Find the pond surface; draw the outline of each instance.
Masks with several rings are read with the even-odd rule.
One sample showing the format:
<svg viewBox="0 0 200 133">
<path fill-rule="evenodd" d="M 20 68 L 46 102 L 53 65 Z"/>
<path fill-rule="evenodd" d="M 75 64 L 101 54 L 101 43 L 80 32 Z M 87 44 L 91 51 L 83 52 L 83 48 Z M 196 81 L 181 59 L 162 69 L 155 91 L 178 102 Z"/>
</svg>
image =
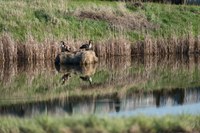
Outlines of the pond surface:
<svg viewBox="0 0 200 133">
<path fill-rule="evenodd" d="M 106 59 L 100 58 L 99 64 L 83 66 L 55 66 L 53 62 L 49 61 L 45 62 L 29 63 L 0 63 L 0 115 L 5 116 L 12 115 L 22 117 L 31 117 L 43 114 L 58 116 L 67 115 L 88 115 L 93 114 L 102 116 L 106 115 L 114 117 L 119 116 L 146 115 L 153 115 L 180 114 L 184 113 L 195 114 L 200 114 L 200 57 L 196 56 L 171 56 L 163 57 L 151 56 L 141 57 L 118 57 Z"/>
</svg>

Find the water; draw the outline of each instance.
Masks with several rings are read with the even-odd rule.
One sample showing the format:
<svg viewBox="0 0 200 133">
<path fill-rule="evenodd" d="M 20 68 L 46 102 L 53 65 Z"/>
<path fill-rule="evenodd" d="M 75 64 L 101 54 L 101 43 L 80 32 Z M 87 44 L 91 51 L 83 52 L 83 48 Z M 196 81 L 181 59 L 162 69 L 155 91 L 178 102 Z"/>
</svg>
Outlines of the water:
<svg viewBox="0 0 200 133">
<path fill-rule="evenodd" d="M 195 56 L 169 57 L 171 56 L 163 57 L 148 56 L 146 57 L 134 57 L 130 58 L 126 57 L 118 57 L 107 59 L 100 59 L 99 63 L 95 65 L 81 66 L 55 66 L 53 62 L 24 63 L 16 63 L 12 64 L 8 63 L 1 64 L 0 71 L 0 116 L 6 116 L 10 115 L 22 117 L 32 117 L 43 114 L 56 116 L 73 115 L 88 115 L 93 114 L 101 116 L 107 115 L 112 117 L 125 116 L 150 115 L 156 115 L 160 116 L 170 114 L 176 115 L 184 113 L 191 114 L 200 114 L 200 69 L 199 65 L 200 58 Z"/>
</svg>

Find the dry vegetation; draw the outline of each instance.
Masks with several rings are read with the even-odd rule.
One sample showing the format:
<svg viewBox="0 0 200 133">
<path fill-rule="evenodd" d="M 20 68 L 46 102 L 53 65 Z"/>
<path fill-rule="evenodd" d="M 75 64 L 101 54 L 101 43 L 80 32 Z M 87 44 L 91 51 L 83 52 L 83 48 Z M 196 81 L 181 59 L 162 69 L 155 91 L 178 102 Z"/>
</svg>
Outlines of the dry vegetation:
<svg viewBox="0 0 200 133">
<path fill-rule="evenodd" d="M 57 42 L 54 40 L 48 39 L 42 42 L 37 42 L 39 41 L 35 40 L 31 35 L 25 43 L 16 42 L 16 41 L 7 34 L 6 34 L 0 38 L 0 60 L 9 62 L 10 61 L 27 61 L 44 60 L 55 59 L 56 57 L 61 51 L 59 42 Z M 93 48 L 97 55 L 98 56 L 108 57 L 112 56 L 121 55 L 129 55 L 130 57 L 131 51 L 131 45 L 129 41 L 122 38 L 116 39 L 112 38 L 114 39 L 109 39 L 101 41 L 102 42 L 95 43 Z M 83 44 L 80 42 L 85 42 L 80 40 L 75 42 L 74 40 L 66 40 L 65 42 L 71 47 L 73 51 L 79 51 L 79 47 Z"/>
<path fill-rule="evenodd" d="M 186 55 L 191 54 L 195 54 L 200 53 L 200 36 L 196 37 L 190 34 L 187 35 L 179 38 L 175 36 L 169 37 L 171 38 L 166 38 L 154 39 L 150 37 L 147 36 L 144 41 L 139 41 L 135 44 L 137 45 L 132 45 L 131 52 L 132 55 L 138 54 L 141 55 L 162 55 L 175 54 L 179 55 L 182 54 Z"/>
<path fill-rule="evenodd" d="M 148 36 L 146 37 L 144 41 L 139 41 L 134 44 L 127 40 L 123 38 L 112 38 L 97 42 L 94 43 L 94 50 L 98 57 L 124 56 L 137 55 L 158 55 L 179 54 L 183 54 L 187 55 L 192 53 L 195 54 L 200 53 L 200 37 L 195 37 L 189 33 L 187 36 L 179 38 L 175 36 L 170 38 L 166 38 L 154 39 Z M 0 61 L 29 61 L 42 60 L 55 59 L 60 52 L 60 44 L 54 40 L 48 39 L 43 42 L 39 42 L 31 37 L 24 43 L 17 42 L 8 35 L 6 34 L 0 38 Z M 66 43 L 70 46 L 76 52 L 81 45 L 81 41 L 75 42 L 71 40 L 66 40 Z"/>
<path fill-rule="evenodd" d="M 128 30 L 126 29 L 133 30 L 143 30 L 154 29 L 159 28 L 159 25 L 154 24 L 148 21 L 145 15 L 137 13 L 132 13 L 126 10 L 125 2 L 122 6 L 122 4 L 118 6 L 118 11 L 116 11 L 109 7 L 97 7 L 82 9 L 77 9 L 72 15 L 77 17 L 81 19 L 90 19 L 100 21 L 105 21 L 108 23 L 109 23 L 112 28 L 117 28 L 120 30 Z"/>
<path fill-rule="evenodd" d="M 0 59 L 1 61 L 5 60 L 6 62 L 15 61 L 28 61 L 43 60 L 54 59 L 58 53 L 59 52 L 60 52 L 59 44 L 53 40 L 46 40 L 42 43 L 39 43 L 35 40 L 32 37 L 28 38 L 27 42 L 23 43 L 18 42 L 14 41 L 15 40 L 11 38 L 10 35 L 6 34 L 0 38 L 0 43 L 1 49 L 0 53 L 1 53 Z"/>
</svg>

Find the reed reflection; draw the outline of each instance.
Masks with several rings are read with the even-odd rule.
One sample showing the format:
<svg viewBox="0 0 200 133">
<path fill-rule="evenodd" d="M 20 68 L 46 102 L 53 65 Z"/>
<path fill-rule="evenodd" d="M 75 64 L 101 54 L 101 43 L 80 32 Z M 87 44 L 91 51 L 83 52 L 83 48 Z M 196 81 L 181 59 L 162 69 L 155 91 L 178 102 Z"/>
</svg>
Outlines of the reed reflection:
<svg viewBox="0 0 200 133">
<path fill-rule="evenodd" d="M 27 65 L 28 64 L 11 64 L 9 65 L 1 64 L 0 71 L 1 85 L 0 89 L 2 93 L 0 96 L 0 111 L 1 115 L 33 116 L 43 113 L 47 113 L 51 115 L 61 115 L 92 114 L 96 114 L 128 111 L 140 108 L 174 106 L 200 102 L 199 93 L 199 89 L 200 84 L 199 80 L 200 70 L 199 64 L 200 58 L 197 56 L 171 56 L 158 57 L 156 56 L 146 56 L 144 57 L 134 57 L 132 58 L 120 57 L 105 59 L 102 58 L 98 64 L 94 64 L 82 66 L 55 66 L 46 62 Z M 20 101 L 13 105 L 13 102 L 19 99 L 25 98 L 25 102 Z M 30 102 L 26 99 L 32 97 L 36 96 L 36 98 Z M 26 74 L 26 77 L 16 77 L 22 73 Z M 53 97 L 47 97 L 47 99 L 42 99 L 45 95 Z M 16 85 L 19 89 L 15 89 Z"/>
</svg>

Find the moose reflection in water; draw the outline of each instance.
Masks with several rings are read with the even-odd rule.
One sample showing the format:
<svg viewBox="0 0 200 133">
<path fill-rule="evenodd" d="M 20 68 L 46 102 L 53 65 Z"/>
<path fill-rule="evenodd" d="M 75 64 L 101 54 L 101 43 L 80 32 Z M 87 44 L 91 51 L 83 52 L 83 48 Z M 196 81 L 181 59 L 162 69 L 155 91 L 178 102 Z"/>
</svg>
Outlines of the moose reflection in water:
<svg viewBox="0 0 200 133">
<path fill-rule="evenodd" d="M 62 81 L 62 85 L 65 84 L 66 80 L 67 82 L 71 76 L 71 74 L 70 73 L 66 73 L 62 76 L 61 81 Z"/>
<path fill-rule="evenodd" d="M 69 80 L 69 78 L 73 76 L 74 75 L 80 75 L 79 77 L 82 81 L 87 82 L 91 85 L 92 85 L 92 75 L 94 75 L 96 71 L 97 65 L 98 64 L 89 64 L 87 65 L 60 65 L 58 66 L 57 64 L 56 68 L 59 73 L 64 73 L 62 77 L 61 78 L 62 83 L 61 83 L 62 85 L 66 83 L 65 82 Z"/>
<path fill-rule="evenodd" d="M 80 77 L 82 80 L 87 82 L 87 80 L 90 84 L 91 86 L 92 84 L 92 77 L 91 77 L 87 75 L 85 76 L 80 76 Z"/>
<path fill-rule="evenodd" d="M 180 88 L 169 90 L 159 90 L 151 92 L 139 93 L 141 92 L 134 92 L 121 96 L 117 93 L 110 96 L 94 98 L 92 97 L 84 97 L 80 98 L 76 97 L 68 99 L 67 98 L 50 100 L 49 101 L 37 102 L 28 103 L 12 105 L 4 106 L 0 106 L 0 115 L 13 115 L 22 117 L 26 117 L 38 115 L 42 113 L 46 113 L 49 115 L 64 115 L 69 114 L 67 115 L 86 114 L 101 114 L 103 113 L 108 114 L 114 112 L 133 111 L 140 108 L 147 109 L 150 107 L 161 107 L 170 106 L 185 105 L 191 103 L 200 103 L 200 88 L 196 88 Z"/>
</svg>

